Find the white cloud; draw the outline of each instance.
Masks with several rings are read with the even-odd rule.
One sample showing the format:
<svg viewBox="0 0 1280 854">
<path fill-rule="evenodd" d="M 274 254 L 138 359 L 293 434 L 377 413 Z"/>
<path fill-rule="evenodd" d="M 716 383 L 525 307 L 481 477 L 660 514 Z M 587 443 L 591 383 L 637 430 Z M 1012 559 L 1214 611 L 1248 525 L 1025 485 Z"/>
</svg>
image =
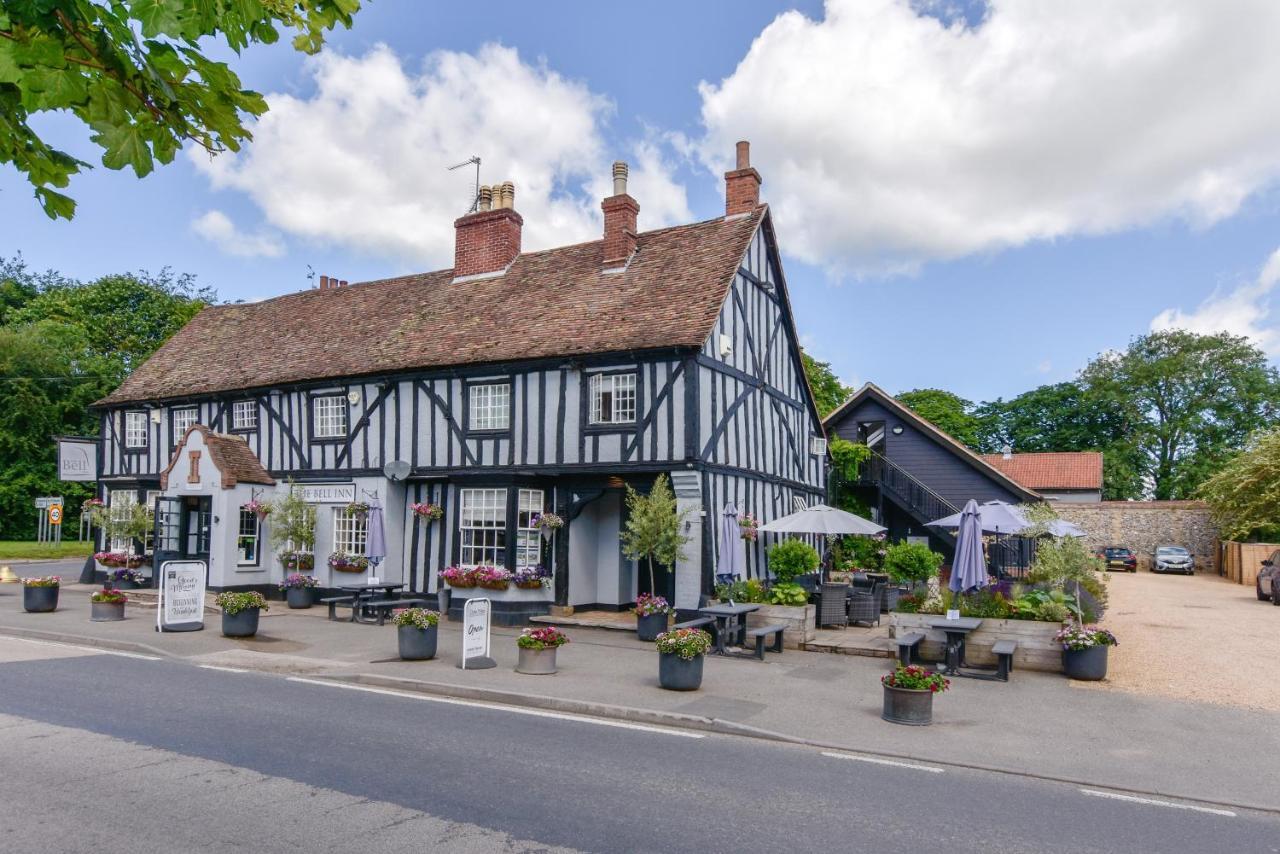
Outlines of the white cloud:
<svg viewBox="0 0 1280 854">
<path fill-rule="evenodd" d="M 215 209 L 206 212 L 192 221 L 191 226 L 195 233 L 216 245 L 221 251 L 234 256 L 250 258 L 257 257 L 278 257 L 284 254 L 285 246 L 278 236 L 268 233 L 250 233 L 241 231 L 223 212 Z"/>
<path fill-rule="evenodd" d="M 358 58 L 326 51 L 307 63 L 316 85 L 310 98 L 278 93 L 266 96 L 271 108 L 254 126 L 254 140 L 240 155 L 194 160 L 216 187 L 242 190 L 259 206 L 270 223 L 286 232 L 428 267 L 449 267 L 453 263 L 454 219 L 467 211 L 475 175 L 471 166 L 450 173 L 446 168 L 474 154 L 482 157 L 482 183 L 515 182 L 517 210 L 524 216 L 523 247 L 534 249 L 596 238 L 601 230 L 600 200 L 611 191 L 609 163 L 633 154 L 630 189 L 641 205 L 640 227 L 648 229 L 691 218 L 683 188 L 675 183 L 655 141 L 641 139 L 629 152 L 607 151 L 601 129 L 614 109 L 608 100 L 545 66 L 524 63 L 515 50 L 490 43 L 474 54 L 438 50 L 425 58 L 420 71 L 407 70 L 393 50 L 381 44 Z"/>
<path fill-rule="evenodd" d="M 790 252 L 834 270 L 861 272 L 909 269 L 926 260 L 950 258 L 1069 235 L 1107 233 L 1177 216 L 1200 227 L 1232 215 L 1249 195 L 1280 176 L 1280 110 L 1276 109 L 1276 81 L 1280 79 L 1280 4 L 1270 0 L 1134 0 L 1122 3 L 1046 3 L 1035 0 L 991 0 L 981 23 L 945 22 L 908 0 L 829 0 L 820 22 L 789 11 L 765 28 L 729 78 L 702 86 L 702 158 L 717 171 L 725 166 L 735 139 L 751 139 L 753 159 L 765 178 L 764 196 L 778 211 Z"/>
<path fill-rule="evenodd" d="M 1052 361 L 1048 359 L 1044 359 L 1036 365 L 1036 372 L 1043 374 L 1047 374 L 1051 372 L 1053 367 Z"/>
<path fill-rule="evenodd" d="M 1168 308 L 1158 314 L 1151 322 L 1152 331 L 1179 328 L 1202 334 L 1210 334 L 1224 331 L 1250 338 L 1255 344 L 1272 357 L 1280 357 L 1280 333 L 1270 315 L 1270 304 L 1272 293 L 1280 283 L 1280 248 L 1269 257 L 1255 280 L 1225 292 L 1220 288 L 1191 312 L 1185 312 L 1180 308 Z"/>
</svg>

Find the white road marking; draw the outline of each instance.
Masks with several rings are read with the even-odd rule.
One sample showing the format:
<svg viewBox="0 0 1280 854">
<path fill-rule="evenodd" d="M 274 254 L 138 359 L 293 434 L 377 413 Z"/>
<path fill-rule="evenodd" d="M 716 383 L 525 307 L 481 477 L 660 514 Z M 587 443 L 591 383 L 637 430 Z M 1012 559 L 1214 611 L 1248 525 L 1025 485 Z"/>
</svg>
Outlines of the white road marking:
<svg viewBox="0 0 1280 854">
<path fill-rule="evenodd" d="M 445 704 L 488 709 L 529 716 L 550 718 L 694 739 L 706 738 L 704 734 L 654 726 L 624 722 L 567 713 L 562 713 L 446 697 L 432 696 L 411 692 L 300 677 L 287 677 L 287 681 L 345 689 Z"/>
<path fill-rule="evenodd" d="M 829 751 L 823 751 L 822 755 L 827 757 L 851 760 L 875 764 L 898 767 L 935 773 L 945 773 L 943 768 L 897 761 L 882 758 Z"/>
<path fill-rule="evenodd" d="M 236 673 L 245 673 L 250 672 L 246 669 L 236 668 L 206 664 L 199 664 L 199 668 L 223 672 Z"/>
<path fill-rule="evenodd" d="M 1236 817 L 1237 813 L 1230 810 L 1199 806 L 1148 798 L 1090 789 L 1078 789 L 1081 793 L 1090 796 L 1155 806 L 1200 812 L 1227 817 Z"/>
<path fill-rule="evenodd" d="M 141 660 L 158 661 L 161 657 L 105 648 L 100 648 L 59 642 L 38 640 L 11 636 L 3 636 L 7 639 L 35 645 L 77 650 L 82 652 L 94 654 L 104 654 Z"/>
</svg>

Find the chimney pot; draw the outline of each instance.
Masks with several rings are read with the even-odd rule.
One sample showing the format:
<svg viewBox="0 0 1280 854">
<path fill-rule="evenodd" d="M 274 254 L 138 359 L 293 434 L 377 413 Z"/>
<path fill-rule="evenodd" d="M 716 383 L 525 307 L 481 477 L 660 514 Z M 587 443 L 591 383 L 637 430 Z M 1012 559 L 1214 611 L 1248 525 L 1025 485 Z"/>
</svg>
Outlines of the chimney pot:
<svg viewBox="0 0 1280 854">
<path fill-rule="evenodd" d="M 346 287 L 348 284 L 348 280 L 341 280 L 339 284 L 340 287 Z"/>
<path fill-rule="evenodd" d="M 750 167 L 749 156 L 749 141 L 744 140 L 736 142 L 736 169 L 745 169 Z"/>
<path fill-rule="evenodd" d="M 501 208 L 514 210 L 514 204 L 515 188 L 513 182 L 507 181 L 501 185 Z"/>
<path fill-rule="evenodd" d="M 456 219 L 454 278 L 458 278 L 504 271 L 520 254 L 523 219 L 514 209 L 514 184 L 509 181 L 500 185 L 482 186 L 479 191 L 476 211 Z"/>
<path fill-rule="evenodd" d="M 477 211 L 489 211 L 493 195 L 491 186 L 486 185 L 480 187 L 478 192 Z"/>
<path fill-rule="evenodd" d="M 629 169 L 627 163 L 620 161 L 615 161 L 612 168 L 613 180 L 613 194 L 616 196 L 626 195 Z"/>
<path fill-rule="evenodd" d="M 606 270 L 624 266 L 635 250 L 637 245 L 637 220 L 639 209 L 638 202 L 627 193 L 628 164 L 617 160 L 612 167 L 614 194 L 601 202 L 604 216 L 603 265 Z"/>
<path fill-rule="evenodd" d="M 326 275 L 321 275 L 319 279 L 319 289 L 329 289 L 329 277 Z"/>
<path fill-rule="evenodd" d="M 759 191 L 762 180 L 758 171 L 750 166 L 749 149 L 749 142 L 744 140 L 737 143 L 736 150 L 736 169 L 725 173 L 726 185 L 726 217 L 753 212 L 759 205 Z"/>
</svg>

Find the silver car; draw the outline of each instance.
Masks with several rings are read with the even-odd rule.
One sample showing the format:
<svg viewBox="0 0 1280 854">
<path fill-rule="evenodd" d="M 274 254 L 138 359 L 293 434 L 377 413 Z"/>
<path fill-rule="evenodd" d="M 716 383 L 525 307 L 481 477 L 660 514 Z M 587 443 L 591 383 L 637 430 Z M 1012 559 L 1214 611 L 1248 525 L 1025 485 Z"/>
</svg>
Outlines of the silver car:
<svg viewBox="0 0 1280 854">
<path fill-rule="evenodd" d="M 1194 574 L 1194 559 L 1189 550 L 1181 546 L 1163 545 L 1156 548 L 1152 558 L 1151 571 L 1161 573 L 1177 573 L 1190 575 Z"/>
</svg>

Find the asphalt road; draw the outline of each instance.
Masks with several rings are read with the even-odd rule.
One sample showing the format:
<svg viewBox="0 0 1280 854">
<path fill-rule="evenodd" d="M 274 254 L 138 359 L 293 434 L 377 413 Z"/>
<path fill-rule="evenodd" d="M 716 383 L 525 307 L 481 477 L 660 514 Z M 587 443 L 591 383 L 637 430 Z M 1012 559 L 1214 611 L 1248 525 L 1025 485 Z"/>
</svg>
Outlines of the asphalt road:
<svg viewBox="0 0 1280 854">
<path fill-rule="evenodd" d="M 1124 852 L 1280 851 L 1280 818 L 1256 813 L 1218 814 L 1212 806 L 1124 800 L 1066 785 L 962 769 L 876 763 L 757 740 L 683 733 L 330 685 L 0 638 L 0 851 L 116 851 L 521 850 L 649 851 Z"/>
</svg>

